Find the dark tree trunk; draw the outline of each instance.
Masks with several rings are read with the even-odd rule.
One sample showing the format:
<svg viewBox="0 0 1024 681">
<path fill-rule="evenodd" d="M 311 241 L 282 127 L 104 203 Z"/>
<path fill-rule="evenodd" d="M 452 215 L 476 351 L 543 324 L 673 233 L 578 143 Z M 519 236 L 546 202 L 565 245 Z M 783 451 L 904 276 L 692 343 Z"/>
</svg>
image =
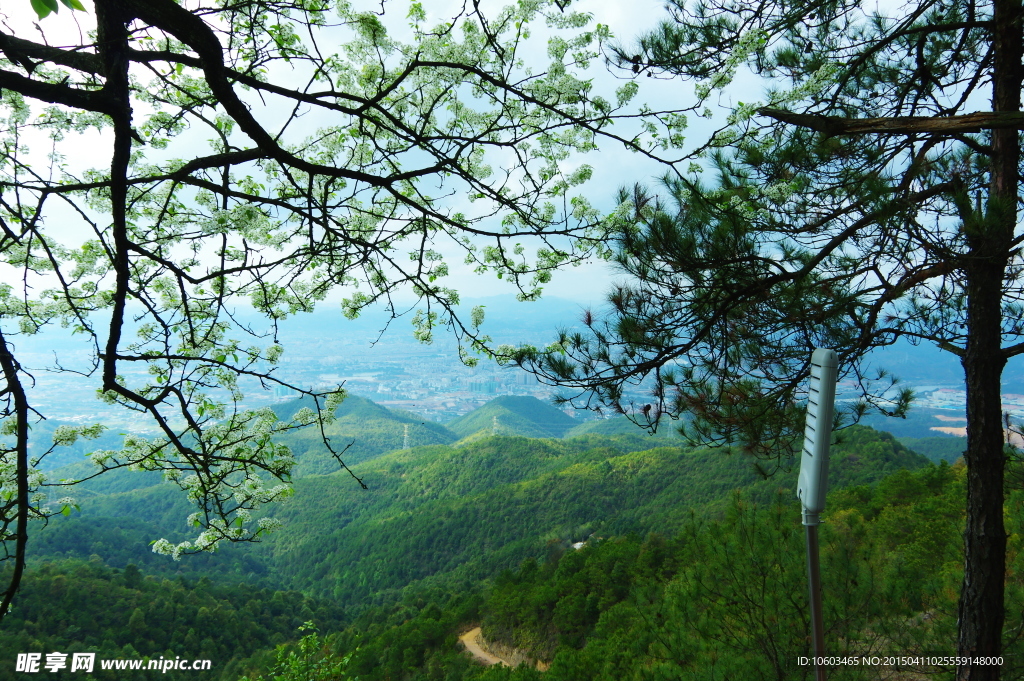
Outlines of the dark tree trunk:
<svg viewBox="0 0 1024 681">
<path fill-rule="evenodd" d="M 132 114 L 129 84 L 129 50 L 127 24 L 131 19 L 118 2 L 111 0 L 99 0 L 95 3 L 100 51 L 107 77 L 104 89 L 114 101 L 112 117 L 114 132 L 113 153 L 111 163 L 111 212 L 114 249 L 113 261 L 116 278 L 113 307 L 103 362 L 103 386 L 105 390 L 124 392 L 116 380 L 118 349 L 129 292 L 130 271 L 127 223 L 127 177 L 130 161 L 132 137 Z"/>
<path fill-rule="evenodd" d="M 962 657 L 999 656 L 1001 648 L 1001 636 L 1004 617 L 1004 583 L 1006 536 L 1003 521 L 1003 488 L 1004 462 L 1000 383 L 1001 371 L 1005 363 L 1000 350 L 1000 307 L 1001 272 L 989 273 L 980 265 L 968 273 L 968 310 L 969 340 L 963 361 L 967 394 L 967 487 L 964 579 L 959 602 L 959 638 L 958 655 Z M 961 681 L 995 681 L 999 679 L 999 667 L 968 664 L 959 666 L 957 679 Z"/>
<path fill-rule="evenodd" d="M 958 656 L 965 658 L 1000 656 L 1004 611 L 1004 587 L 1006 536 L 1003 520 L 1004 441 L 1001 400 L 1001 373 L 1006 361 L 1001 346 L 1001 310 L 1002 286 L 1016 223 L 1018 192 L 1019 134 L 1018 130 L 993 130 L 989 199 L 984 218 L 964 226 L 970 248 L 964 266 L 966 278 L 968 341 L 963 361 L 967 395 L 967 490 L 964 580 L 960 596 Z M 1021 0 L 995 0 L 993 22 L 993 112 L 1019 112 L 1021 107 Z M 958 681 L 997 681 L 1000 676 L 999 666 L 978 664 L 970 660 L 958 667 Z"/>
<path fill-rule="evenodd" d="M 0 621 L 8 613 L 13 599 L 19 589 L 26 563 L 26 549 L 28 538 L 28 524 L 30 505 L 30 489 L 28 477 L 28 420 L 30 412 L 26 395 L 19 375 L 21 368 L 10 351 L 7 340 L 0 331 L 0 370 L 5 384 L 0 395 L 6 394 L 14 406 L 13 415 L 16 420 L 16 441 L 14 447 L 16 459 L 16 512 L 14 540 L 14 567 L 7 587 L 0 601 Z"/>
</svg>

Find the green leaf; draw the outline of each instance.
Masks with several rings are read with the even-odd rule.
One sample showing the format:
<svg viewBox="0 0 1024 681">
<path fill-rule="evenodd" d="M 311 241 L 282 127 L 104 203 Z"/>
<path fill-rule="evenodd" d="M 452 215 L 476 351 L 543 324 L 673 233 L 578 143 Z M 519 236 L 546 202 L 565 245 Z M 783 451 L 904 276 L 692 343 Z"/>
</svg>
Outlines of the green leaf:
<svg viewBox="0 0 1024 681">
<path fill-rule="evenodd" d="M 72 508 L 68 505 L 66 505 L 62 507 L 61 512 L 65 517 L 70 516 Z"/>
<path fill-rule="evenodd" d="M 58 12 L 58 5 L 56 0 L 31 0 L 31 4 L 33 9 L 41 20 L 53 12 Z"/>
<path fill-rule="evenodd" d="M 62 3 L 67 7 L 73 10 L 86 11 L 86 9 L 82 3 L 78 0 L 61 0 Z"/>
</svg>

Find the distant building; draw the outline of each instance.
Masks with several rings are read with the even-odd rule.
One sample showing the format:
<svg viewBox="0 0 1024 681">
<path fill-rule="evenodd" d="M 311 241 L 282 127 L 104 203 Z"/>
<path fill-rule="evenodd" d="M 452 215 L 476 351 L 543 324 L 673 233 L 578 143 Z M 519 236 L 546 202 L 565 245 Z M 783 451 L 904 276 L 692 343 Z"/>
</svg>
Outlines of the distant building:
<svg viewBox="0 0 1024 681">
<path fill-rule="evenodd" d="M 485 394 L 496 394 L 498 383 L 491 378 L 484 378 L 482 379 L 474 379 L 468 382 L 468 387 L 471 392 Z"/>
<path fill-rule="evenodd" d="M 289 400 L 294 398 L 297 393 L 293 390 L 285 386 L 277 385 L 273 387 L 273 395 L 276 400 Z"/>
</svg>

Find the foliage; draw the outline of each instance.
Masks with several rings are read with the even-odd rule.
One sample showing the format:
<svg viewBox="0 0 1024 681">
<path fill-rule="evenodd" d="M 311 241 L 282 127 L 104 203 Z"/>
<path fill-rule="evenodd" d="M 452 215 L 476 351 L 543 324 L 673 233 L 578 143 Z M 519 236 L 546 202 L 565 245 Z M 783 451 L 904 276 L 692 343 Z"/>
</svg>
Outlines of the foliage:
<svg viewBox="0 0 1024 681">
<path fill-rule="evenodd" d="M 354 678 L 345 673 L 351 659 L 351 654 L 340 658 L 331 655 L 325 648 L 325 642 L 321 639 L 313 622 L 309 621 L 298 627 L 298 631 L 307 631 L 312 632 L 305 635 L 293 646 L 278 646 L 276 666 L 269 672 L 271 681 L 347 681 Z M 260 675 L 252 681 L 268 681 L 267 677 Z M 242 677 L 239 681 L 249 681 L 247 677 Z"/>
<path fill-rule="evenodd" d="M 56 0 L 31 0 L 32 9 L 36 12 L 39 19 L 44 19 L 52 12 L 59 12 L 59 6 Z M 61 4 L 73 10 L 86 11 L 80 0 L 60 0 Z"/>
<path fill-rule="evenodd" d="M 96 652 L 97 658 L 186 657 L 211 660 L 216 678 L 236 680 L 231 671 L 242 659 L 287 640 L 306 619 L 313 619 L 332 630 L 341 627 L 337 605 L 305 598 L 301 593 L 255 588 L 244 583 L 216 584 L 207 579 L 159 579 L 146 575 L 131 563 L 122 570 L 109 568 L 95 559 L 90 561 L 68 560 L 37 565 L 26 576 L 0 645 L 0 652 L 8 661 L 25 652 Z M 195 672 L 132 672 L 145 681 L 158 678 L 185 679 Z M 62 670 L 51 678 L 72 679 L 81 674 Z"/>
</svg>

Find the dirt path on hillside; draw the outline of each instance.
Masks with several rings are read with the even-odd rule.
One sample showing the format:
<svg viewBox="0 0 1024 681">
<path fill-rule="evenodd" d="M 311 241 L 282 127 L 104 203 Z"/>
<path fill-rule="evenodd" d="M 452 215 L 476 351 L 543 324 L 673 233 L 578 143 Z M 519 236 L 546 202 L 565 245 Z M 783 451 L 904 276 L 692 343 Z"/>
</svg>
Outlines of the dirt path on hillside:
<svg viewBox="0 0 1024 681">
<path fill-rule="evenodd" d="M 511 666 L 509 662 L 493 655 L 483 650 L 479 645 L 479 638 L 481 634 L 481 628 L 477 627 L 461 635 L 459 638 L 476 660 L 486 665 L 492 665 L 500 663 L 506 666 Z"/>
</svg>

